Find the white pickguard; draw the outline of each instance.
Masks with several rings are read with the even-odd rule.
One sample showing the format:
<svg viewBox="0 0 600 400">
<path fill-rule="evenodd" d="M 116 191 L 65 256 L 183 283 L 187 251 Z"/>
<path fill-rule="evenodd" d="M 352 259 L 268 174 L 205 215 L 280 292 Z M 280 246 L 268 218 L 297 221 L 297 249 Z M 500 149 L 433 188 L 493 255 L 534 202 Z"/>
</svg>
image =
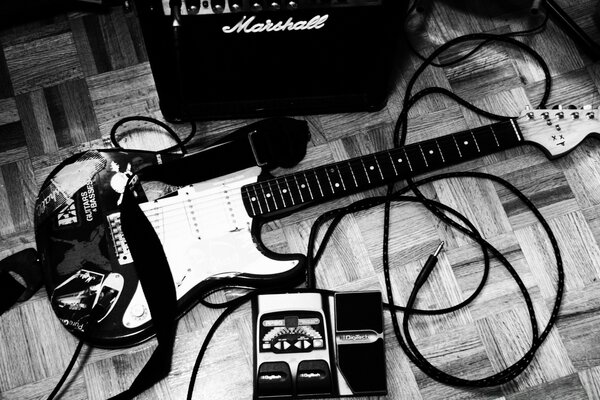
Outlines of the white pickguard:
<svg viewBox="0 0 600 400">
<path fill-rule="evenodd" d="M 246 212 L 242 202 L 240 189 L 244 185 L 256 182 L 261 168 L 255 167 L 248 169 L 180 189 L 177 195 L 139 205 L 152 224 L 162 244 L 169 263 L 176 287 L 177 300 L 181 298 L 198 284 L 208 279 L 231 277 L 245 273 L 268 276 L 288 271 L 296 266 L 298 261 L 279 261 L 268 258 L 257 249 L 252 239 L 250 231 L 252 220 Z M 129 328 L 135 328 L 150 320 L 151 316 L 140 283 L 123 317 L 123 324 Z M 120 263 L 131 263 L 131 256 L 128 252 L 127 246 L 119 229 L 118 213 L 108 217 L 112 227 L 112 237 L 118 252 Z"/>
</svg>

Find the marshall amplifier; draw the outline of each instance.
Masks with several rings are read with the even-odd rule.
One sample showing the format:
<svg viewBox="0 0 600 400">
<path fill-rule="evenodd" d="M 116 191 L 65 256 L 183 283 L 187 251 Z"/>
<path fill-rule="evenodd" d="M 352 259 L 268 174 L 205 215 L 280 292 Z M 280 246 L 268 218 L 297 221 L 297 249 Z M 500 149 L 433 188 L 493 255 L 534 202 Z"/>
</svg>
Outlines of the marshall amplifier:
<svg viewBox="0 0 600 400">
<path fill-rule="evenodd" d="M 398 56 L 397 48 L 406 9 L 406 0 L 185 0 L 136 0 L 136 6 L 164 117 L 169 120 L 252 118 L 270 115 L 345 112 L 365 110 L 374 111 L 384 107 L 393 79 L 393 61 Z"/>
</svg>

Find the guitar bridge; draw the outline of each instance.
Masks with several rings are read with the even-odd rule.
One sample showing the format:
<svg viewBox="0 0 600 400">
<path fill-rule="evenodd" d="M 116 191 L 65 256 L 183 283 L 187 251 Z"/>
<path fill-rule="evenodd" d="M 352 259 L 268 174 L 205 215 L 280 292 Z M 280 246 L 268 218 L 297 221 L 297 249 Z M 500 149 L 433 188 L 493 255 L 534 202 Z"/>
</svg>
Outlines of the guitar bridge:
<svg viewBox="0 0 600 400">
<path fill-rule="evenodd" d="M 111 236 L 113 244 L 113 248 L 117 258 L 119 265 L 123 265 L 131 263 L 133 260 L 129 248 L 122 231 L 121 226 L 120 213 L 114 213 L 107 216 L 107 219 L 109 224 Z"/>
</svg>

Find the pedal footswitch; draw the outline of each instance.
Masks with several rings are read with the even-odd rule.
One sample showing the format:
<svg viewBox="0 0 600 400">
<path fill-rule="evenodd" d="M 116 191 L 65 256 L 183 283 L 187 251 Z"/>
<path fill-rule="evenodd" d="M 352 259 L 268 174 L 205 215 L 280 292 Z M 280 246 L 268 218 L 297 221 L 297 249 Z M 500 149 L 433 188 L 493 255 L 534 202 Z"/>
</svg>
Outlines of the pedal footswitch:
<svg viewBox="0 0 600 400">
<path fill-rule="evenodd" d="M 254 354 L 254 399 L 327 397 L 361 395 L 383 395 L 387 393 L 383 335 L 381 292 L 345 292 L 297 291 L 291 292 L 260 295 L 253 301 L 254 333 L 255 337 Z"/>
</svg>

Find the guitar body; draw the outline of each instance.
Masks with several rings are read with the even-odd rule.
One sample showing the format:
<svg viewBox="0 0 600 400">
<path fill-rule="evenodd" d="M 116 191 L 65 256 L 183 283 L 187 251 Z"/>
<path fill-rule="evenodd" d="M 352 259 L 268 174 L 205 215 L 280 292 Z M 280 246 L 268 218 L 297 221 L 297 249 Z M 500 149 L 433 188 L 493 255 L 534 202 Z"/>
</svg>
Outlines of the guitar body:
<svg viewBox="0 0 600 400">
<path fill-rule="evenodd" d="M 44 268 L 46 285 L 53 309 L 63 324 L 76 335 L 93 345 L 104 347 L 120 347 L 134 345 L 154 335 L 151 316 L 135 270 L 134 263 L 120 228 L 119 204 L 129 176 L 145 167 L 157 165 L 177 156 L 158 156 L 152 152 L 106 150 L 86 152 L 66 161 L 55 170 L 42 186 L 36 207 L 36 242 Z M 240 193 L 241 186 L 257 182 L 261 172 L 260 168 L 252 167 L 235 171 L 174 190 L 165 196 L 149 201 L 145 193 L 139 190 L 140 206 L 156 231 L 168 260 L 176 287 L 178 315 L 183 315 L 211 290 L 230 285 L 258 286 L 287 284 L 302 277 L 303 255 L 279 255 L 266 249 L 259 238 L 260 220 L 250 218 L 244 209 Z M 86 329 L 93 308 L 98 323 L 92 329 Z"/>
</svg>

